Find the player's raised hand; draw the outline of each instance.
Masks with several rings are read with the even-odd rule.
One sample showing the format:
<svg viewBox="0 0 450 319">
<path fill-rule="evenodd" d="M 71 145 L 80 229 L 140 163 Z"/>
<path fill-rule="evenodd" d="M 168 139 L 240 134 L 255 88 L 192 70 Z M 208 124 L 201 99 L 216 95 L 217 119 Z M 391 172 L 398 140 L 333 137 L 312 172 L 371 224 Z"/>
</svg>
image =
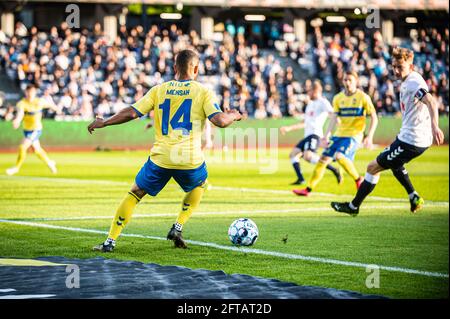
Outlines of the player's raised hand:
<svg viewBox="0 0 450 319">
<path fill-rule="evenodd" d="M 102 128 L 105 126 L 104 121 L 104 119 L 99 117 L 95 117 L 97 118 L 90 124 L 89 123 L 88 130 L 91 135 L 92 133 L 95 129 Z"/>
<path fill-rule="evenodd" d="M 433 127 L 433 136 L 435 141 L 437 145 L 439 145 L 443 144 L 444 140 L 444 134 L 440 128 L 438 127 Z"/>
</svg>

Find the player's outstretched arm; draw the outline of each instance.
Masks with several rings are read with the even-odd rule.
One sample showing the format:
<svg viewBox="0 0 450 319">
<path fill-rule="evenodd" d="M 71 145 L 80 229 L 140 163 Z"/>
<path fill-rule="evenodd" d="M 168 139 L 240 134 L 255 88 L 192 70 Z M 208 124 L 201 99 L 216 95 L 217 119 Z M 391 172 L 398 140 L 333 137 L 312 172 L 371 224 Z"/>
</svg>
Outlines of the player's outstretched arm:
<svg viewBox="0 0 450 319">
<path fill-rule="evenodd" d="M 375 131 L 378 125 L 378 117 L 376 111 L 374 110 L 370 115 L 370 124 L 368 132 L 366 137 L 365 137 L 363 142 L 365 147 L 368 149 L 372 149 L 373 147 L 373 139 Z"/>
<path fill-rule="evenodd" d="M 88 130 L 90 134 L 96 129 L 102 128 L 107 126 L 121 124 L 137 118 L 138 116 L 135 110 L 131 107 L 126 107 L 108 119 L 104 120 L 103 118 L 98 117 L 88 126 Z"/>
<path fill-rule="evenodd" d="M 239 121 L 242 119 L 242 115 L 236 110 L 234 109 L 227 111 L 218 113 L 211 118 L 210 121 L 216 126 L 222 128 L 228 127 L 230 125 L 235 121 Z"/>
<path fill-rule="evenodd" d="M 331 134 L 333 131 L 338 121 L 338 118 L 336 113 L 332 113 L 330 116 L 330 121 L 328 125 L 327 129 L 324 136 L 321 140 L 321 144 L 324 148 L 326 144 L 327 145 L 328 145 L 328 141 L 331 136 Z"/>
<path fill-rule="evenodd" d="M 43 108 L 46 108 L 51 110 L 58 114 L 62 113 L 61 112 L 61 107 L 59 107 L 55 104 L 53 100 L 51 100 L 51 102 L 46 100 L 43 98 L 41 98 L 40 100 L 40 104 L 41 102 Z"/>
<path fill-rule="evenodd" d="M 427 105 L 430 115 L 431 119 L 432 131 L 433 136 L 436 143 L 438 145 L 442 144 L 444 141 L 444 135 L 442 131 L 439 127 L 439 117 L 438 106 L 435 100 L 431 94 L 427 93 L 422 99 L 421 101 Z"/>
<path fill-rule="evenodd" d="M 303 122 L 302 122 L 288 126 L 284 126 L 280 127 L 280 132 L 283 136 L 284 135 L 288 132 L 295 131 L 295 130 L 299 130 L 305 127 L 305 123 Z"/>
<path fill-rule="evenodd" d="M 13 121 L 12 124 L 14 129 L 18 129 L 20 126 L 21 121 L 22 121 L 24 116 L 24 112 L 23 109 L 18 109 L 16 116 Z"/>
</svg>

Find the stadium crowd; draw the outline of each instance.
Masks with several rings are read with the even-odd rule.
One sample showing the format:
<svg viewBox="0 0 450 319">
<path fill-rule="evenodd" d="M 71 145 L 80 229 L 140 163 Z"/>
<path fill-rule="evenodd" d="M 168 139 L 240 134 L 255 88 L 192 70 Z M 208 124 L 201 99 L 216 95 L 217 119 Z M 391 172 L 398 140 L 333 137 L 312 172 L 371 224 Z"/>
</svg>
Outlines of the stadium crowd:
<svg viewBox="0 0 450 319">
<path fill-rule="evenodd" d="M 299 115 L 307 99 L 305 94 L 312 83 L 309 79 L 301 83 L 294 78 L 292 67 L 283 68 L 275 55 L 263 54 L 256 44 L 249 44 L 242 31 L 232 35 L 225 31 L 221 43 L 202 40 L 194 30 L 186 34 L 174 24 L 165 30 L 154 25 L 146 32 L 142 26 L 132 28 L 120 27 L 117 37 L 110 44 L 98 22 L 91 31 L 85 29 L 74 33 L 65 23 L 51 28 L 50 32 L 40 32 L 35 26 L 27 30 L 22 23 L 17 23 L 13 38 L 0 37 L 0 67 L 5 70 L 9 78 L 17 82 L 22 90 L 30 83 L 38 84 L 41 96 L 49 103 L 57 106 L 58 112 L 45 114 L 61 119 L 92 119 L 95 115 L 107 117 L 142 97 L 148 89 L 173 77 L 174 54 L 185 48 L 197 49 L 201 57 L 199 72 L 201 81 L 212 85 L 219 97 L 224 108 L 238 108 L 241 112 L 259 119 L 269 117 L 278 118 L 284 115 Z M 396 85 L 389 67 L 389 52 L 392 48 L 385 44 L 379 31 L 369 35 L 360 30 L 343 29 L 342 33 L 323 35 L 318 26 L 307 43 L 283 40 L 286 53 L 301 65 L 310 62 L 310 77 L 321 79 L 330 94 L 342 90 L 341 81 L 346 69 L 358 70 L 361 87 L 369 93 L 380 114 L 395 114 L 399 110 Z M 419 68 L 441 105 L 441 113 L 448 113 L 448 68 L 449 64 L 448 45 L 448 29 L 442 34 L 434 30 L 421 30 L 406 43 L 415 51 Z M 10 104 L 0 114 L 5 119 L 11 118 L 14 109 Z"/>
<path fill-rule="evenodd" d="M 55 104 L 58 108 L 58 118 L 69 118 L 91 119 L 94 115 L 107 116 L 141 98 L 149 88 L 157 84 L 173 78 L 174 55 L 179 51 L 186 48 L 194 48 L 200 53 L 201 59 L 199 73 L 203 83 L 217 83 L 215 89 L 221 99 L 224 106 L 238 108 L 244 113 L 258 118 L 282 116 L 282 111 L 294 94 L 292 87 L 293 77 L 292 69 L 283 70 L 273 55 L 263 56 L 256 45 L 247 46 L 243 33 L 238 34 L 233 38 L 226 32 L 221 44 L 201 40 L 195 31 L 185 34 L 173 24 L 168 30 L 153 25 L 147 32 L 140 26 L 133 28 L 120 27 L 117 38 L 110 44 L 103 33 L 100 24 L 96 24 L 92 31 L 73 32 L 64 22 L 59 28 L 53 26 L 48 33 L 38 31 L 35 26 L 28 30 L 18 23 L 14 36 L 0 44 L 1 57 L 0 64 L 6 71 L 9 77 L 18 83 L 23 91 L 29 82 L 36 84 L 40 89 L 39 93 L 50 103 Z"/>
<path fill-rule="evenodd" d="M 399 109 L 398 95 L 399 85 L 395 85 L 395 81 L 390 64 L 390 53 L 394 45 L 385 44 L 379 30 L 369 34 L 360 29 L 343 28 L 341 32 L 336 32 L 329 34 L 323 34 L 320 27 L 315 27 L 313 35 L 307 43 L 300 43 L 296 41 L 287 41 L 281 48 L 285 53 L 304 67 L 310 65 L 311 73 L 322 81 L 331 92 L 337 92 L 343 89 L 342 82 L 345 71 L 349 69 L 357 71 L 360 77 L 360 85 L 371 97 L 375 104 L 378 113 L 385 114 L 393 114 L 398 113 Z M 448 28 L 441 33 L 434 29 L 420 29 L 415 32 L 411 32 L 410 38 L 396 39 L 395 44 L 412 49 L 415 53 L 415 60 L 416 70 L 423 75 L 432 93 L 439 103 L 441 113 L 448 114 L 449 110 L 449 86 L 448 82 L 449 72 L 449 32 Z"/>
</svg>

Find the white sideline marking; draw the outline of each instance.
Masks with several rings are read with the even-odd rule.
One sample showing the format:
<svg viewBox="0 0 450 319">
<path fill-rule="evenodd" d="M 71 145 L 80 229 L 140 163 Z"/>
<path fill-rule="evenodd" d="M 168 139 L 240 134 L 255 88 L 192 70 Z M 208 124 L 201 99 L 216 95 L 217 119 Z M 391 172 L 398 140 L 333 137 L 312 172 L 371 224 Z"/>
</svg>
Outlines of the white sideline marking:
<svg viewBox="0 0 450 319">
<path fill-rule="evenodd" d="M 344 266 L 366 268 L 372 264 L 367 264 L 356 262 L 351 262 L 325 258 L 292 254 L 261 250 L 261 249 L 248 248 L 231 246 L 226 246 L 213 243 L 203 242 L 191 240 L 186 240 L 186 242 L 194 245 L 238 252 L 242 252 L 291 259 L 338 265 Z M 53 229 L 59 229 L 78 232 L 82 232 L 100 234 L 108 234 L 108 232 L 93 229 L 77 228 L 29 222 L 16 221 L 0 219 L 0 223 L 6 223 L 20 225 Z M 449 274 L 396 267 L 379 265 L 379 268 L 384 270 L 432 277 L 449 278 Z M 166 238 L 154 236 L 147 236 L 145 235 L 124 233 L 120 236 L 127 237 L 133 237 L 166 241 Z"/>
<path fill-rule="evenodd" d="M 58 182 L 82 184 L 91 184 L 114 185 L 127 185 L 131 186 L 133 182 L 126 182 L 102 180 L 87 180 L 71 178 L 43 177 L 33 176 L 0 176 L 0 180 L 13 180 L 15 179 L 32 180 L 54 182 Z M 267 193 L 287 195 L 293 195 L 290 190 L 259 189 L 255 188 L 251 188 L 231 187 L 210 185 L 209 190 L 219 190 L 238 191 L 252 193 Z M 402 198 L 396 198 L 373 196 L 369 196 L 368 199 L 379 200 L 397 202 L 397 201 L 404 202 L 408 202 L 408 199 Z M 318 193 L 313 193 L 314 196 L 335 197 L 345 197 L 354 196 L 354 194 L 337 194 L 316 192 Z M 449 206 L 449 202 L 435 201 L 426 201 L 426 204 L 431 203 L 444 206 Z M 176 186 L 174 185 L 166 185 L 169 187 Z"/>
<path fill-rule="evenodd" d="M 253 214 L 276 213 L 294 213 L 315 212 L 328 211 L 332 213 L 336 212 L 330 207 L 327 211 L 327 208 L 321 207 L 304 207 L 306 208 L 286 209 L 260 210 L 249 211 L 241 210 L 236 211 L 198 212 L 194 212 L 195 216 L 202 215 L 238 215 Z M 101 215 L 97 216 L 86 216 L 64 217 L 54 217 L 32 218 L 27 219 L 27 221 L 61 221 L 84 220 L 109 219 L 113 219 L 113 215 Z M 178 213 L 156 213 L 152 214 L 134 214 L 132 218 L 165 217 L 178 216 Z M 375 206 L 364 206 L 364 209 L 379 209 L 388 210 L 407 209 L 406 205 L 390 205 L 389 207 L 379 206 Z M 441 207 L 441 205 L 428 204 L 427 207 Z M 13 221 L 15 219 L 5 219 Z"/>
<path fill-rule="evenodd" d="M 7 293 L 12 292 L 17 290 L 15 289 L 0 289 L 0 293 Z"/>
<path fill-rule="evenodd" d="M 37 294 L 33 295 L 29 294 L 31 295 L 10 295 L 0 296 L 0 299 L 8 299 L 12 300 L 23 299 L 30 299 L 43 298 L 47 298 L 56 296 L 57 295 L 49 294 Z"/>
</svg>

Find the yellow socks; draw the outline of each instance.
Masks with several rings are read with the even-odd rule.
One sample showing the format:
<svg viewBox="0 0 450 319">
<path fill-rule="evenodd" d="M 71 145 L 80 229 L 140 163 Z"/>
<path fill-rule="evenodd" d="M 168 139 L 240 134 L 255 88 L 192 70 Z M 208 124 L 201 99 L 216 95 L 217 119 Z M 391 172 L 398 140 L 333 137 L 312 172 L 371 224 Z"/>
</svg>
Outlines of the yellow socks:
<svg viewBox="0 0 450 319">
<path fill-rule="evenodd" d="M 34 150 L 36 155 L 43 161 L 48 165 L 49 165 L 50 160 L 46 153 L 44 149 L 40 148 L 35 148 Z"/>
<path fill-rule="evenodd" d="M 327 164 L 323 163 L 320 160 L 316 165 L 313 172 L 311 179 L 308 185 L 308 188 L 312 189 L 310 190 L 314 189 L 323 177 L 326 170 Z"/>
<path fill-rule="evenodd" d="M 197 187 L 190 192 L 186 194 L 182 204 L 182 209 L 179 214 L 176 221 L 175 225 L 177 229 L 181 231 L 182 227 L 188 220 L 192 214 L 193 210 L 194 210 L 198 207 L 203 194 L 205 190 L 206 183 L 198 187 Z"/>
<path fill-rule="evenodd" d="M 308 186 L 309 190 L 310 190 L 314 189 L 323 177 L 327 167 L 327 164 L 323 164 L 320 160 L 316 165 L 309 183 Z M 360 176 L 354 165 L 352 161 L 345 157 L 340 157 L 342 158 L 336 159 L 337 161 L 343 168 L 355 181 L 358 180 L 359 176 Z"/>
<path fill-rule="evenodd" d="M 345 157 L 340 157 L 342 158 L 336 159 L 336 160 L 353 179 L 353 180 L 357 180 L 360 176 L 353 163 L 351 160 Z"/>
<path fill-rule="evenodd" d="M 33 145 L 34 151 L 37 156 L 51 169 L 53 173 L 56 173 L 57 171 L 56 167 L 55 162 L 50 160 L 45 151 L 45 150 L 38 146 Z M 10 169 L 14 169 L 16 173 L 21 167 L 24 162 L 27 155 L 27 151 L 30 146 L 31 145 L 24 144 L 20 144 L 19 149 L 18 157 L 17 158 L 15 167 Z"/>
<path fill-rule="evenodd" d="M 110 228 L 108 239 L 117 240 L 122 231 L 131 219 L 132 214 L 136 206 L 139 202 L 140 198 L 132 192 L 129 192 L 122 201 L 118 208 Z M 192 214 L 192 213 L 199 205 L 201 199 L 204 192 L 206 183 L 205 183 L 186 194 L 182 204 L 182 209 L 179 214 L 176 223 L 177 228 L 181 231 L 182 226 L 186 223 Z"/>
<path fill-rule="evenodd" d="M 123 229 L 130 220 L 134 209 L 139 202 L 140 198 L 132 192 L 128 192 L 128 193 L 122 201 L 118 208 L 115 216 L 112 222 L 108 237 L 109 238 L 115 240 L 119 237 Z"/>
<path fill-rule="evenodd" d="M 16 163 L 16 168 L 19 169 L 22 165 L 26 157 L 28 147 L 24 146 L 26 145 L 21 144 L 19 147 L 19 152 Z"/>
</svg>

